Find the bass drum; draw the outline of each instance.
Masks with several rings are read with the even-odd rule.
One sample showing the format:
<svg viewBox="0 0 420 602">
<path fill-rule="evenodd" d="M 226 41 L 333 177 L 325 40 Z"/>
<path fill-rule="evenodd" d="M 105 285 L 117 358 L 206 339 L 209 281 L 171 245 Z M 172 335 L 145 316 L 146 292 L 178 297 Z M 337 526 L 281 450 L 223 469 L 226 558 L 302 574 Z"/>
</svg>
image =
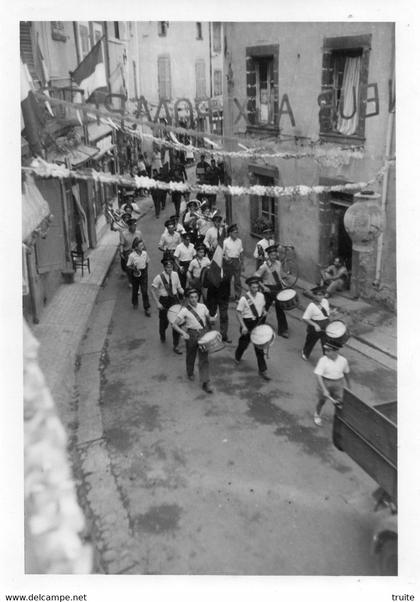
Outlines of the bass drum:
<svg viewBox="0 0 420 602">
<path fill-rule="evenodd" d="M 349 334 L 346 326 L 344 322 L 340 320 L 335 320 L 328 324 L 325 330 L 326 338 L 326 342 L 341 348 L 346 342 L 349 338 Z"/>
</svg>

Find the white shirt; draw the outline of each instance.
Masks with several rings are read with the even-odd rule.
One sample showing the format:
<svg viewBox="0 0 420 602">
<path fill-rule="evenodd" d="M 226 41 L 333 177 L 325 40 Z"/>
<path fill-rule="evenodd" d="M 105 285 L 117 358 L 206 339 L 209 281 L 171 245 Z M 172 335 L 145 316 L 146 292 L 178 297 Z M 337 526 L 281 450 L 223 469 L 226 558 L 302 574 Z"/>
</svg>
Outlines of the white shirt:
<svg viewBox="0 0 420 602">
<path fill-rule="evenodd" d="M 327 299 L 323 298 L 321 301 L 321 305 L 325 310 L 328 316 L 325 316 L 319 307 L 316 303 L 312 302 L 308 305 L 301 319 L 307 320 L 311 320 L 316 321 L 324 320 L 330 315 L 330 310 L 329 303 Z"/>
<path fill-rule="evenodd" d="M 255 319 L 255 316 L 250 307 L 249 297 L 251 298 L 259 316 L 261 316 L 263 311 L 265 307 L 265 297 L 261 292 L 257 292 L 254 298 L 249 292 L 247 295 L 241 297 L 237 305 L 237 311 L 240 312 L 243 318 Z"/>
<path fill-rule="evenodd" d="M 243 250 L 242 240 L 238 238 L 234 241 L 230 236 L 224 240 L 223 245 L 223 252 L 225 257 L 230 258 L 239 258 Z"/>
<path fill-rule="evenodd" d="M 134 233 L 133 233 L 128 230 L 120 231 L 120 243 L 123 247 L 123 251 L 132 250 L 132 244 L 135 238 L 138 238 L 139 240 L 143 240 L 142 234 L 140 230 L 136 229 Z"/>
<path fill-rule="evenodd" d="M 215 226 L 211 226 L 207 231 L 203 242 L 206 247 L 211 250 L 215 249 L 218 243 L 218 233 L 222 238 L 224 233 L 224 228 L 221 226 L 218 231 Z"/>
<path fill-rule="evenodd" d="M 202 269 L 206 267 L 211 263 L 209 258 L 205 255 L 201 260 L 196 257 L 192 260 L 189 266 L 188 272 L 192 275 L 190 276 L 194 278 L 199 278 L 201 274 Z"/>
<path fill-rule="evenodd" d="M 171 236 L 168 232 L 162 234 L 159 243 L 158 247 L 167 250 L 175 250 L 177 246 L 181 243 L 181 237 L 179 233 L 175 231 Z"/>
<path fill-rule="evenodd" d="M 197 221 L 197 226 L 199 233 L 201 236 L 205 236 L 208 230 L 212 227 L 212 223 L 210 220 L 203 217 L 204 218 L 199 218 Z"/>
<path fill-rule="evenodd" d="M 146 251 L 143 250 L 140 254 L 136 251 L 134 251 L 129 255 L 127 263 L 127 267 L 134 266 L 135 270 L 140 271 L 144 270 L 149 262 L 149 257 Z"/>
<path fill-rule="evenodd" d="M 259 248 L 263 250 L 264 252 L 264 256 L 267 260 L 267 255 L 265 252 L 266 248 L 275 244 L 275 243 L 274 239 L 269 239 L 267 242 L 267 239 L 263 238 L 257 244 L 254 251 L 254 258 L 259 258 L 260 256 L 259 252 Z"/>
<path fill-rule="evenodd" d="M 177 320 L 180 323 L 185 323 L 185 328 L 188 329 L 201 330 L 203 327 L 188 308 L 188 306 L 183 306 L 178 315 Z M 197 303 L 197 306 L 193 308 L 194 310 L 201 319 L 205 327 L 208 321 L 207 320 L 210 316 L 208 308 L 202 303 Z"/>
<path fill-rule="evenodd" d="M 281 282 L 282 265 L 278 259 L 273 262 L 269 262 L 267 259 L 259 268 L 255 273 L 255 275 L 261 278 L 263 284 L 270 285 L 274 286 L 278 284 L 276 280 L 273 275 L 273 272 L 277 272 L 277 273 Z"/>
<path fill-rule="evenodd" d="M 347 359 L 340 355 L 337 355 L 337 357 L 334 361 L 326 356 L 321 357 L 318 362 L 314 370 L 314 374 L 330 379 L 335 380 L 342 378 L 345 374 L 349 374 L 350 371 L 349 366 Z"/>
<path fill-rule="evenodd" d="M 192 260 L 196 254 L 196 251 L 194 247 L 191 243 L 187 247 L 182 241 L 176 248 L 174 254 L 175 257 L 179 259 L 179 261 L 183 262 Z"/>
<path fill-rule="evenodd" d="M 177 273 L 173 271 L 169 275 L 164 271 L 164 276 L 170 287 L 172 291 L 172 295 L 175 296 L 178 292 L 183 290 L 181 287 L 180 281 Z M 157 290 L 159 296 L 169 296 L 164 285 L 160 274 L 153 279 L 152 283 L 152 287 Z"/>
</svg>

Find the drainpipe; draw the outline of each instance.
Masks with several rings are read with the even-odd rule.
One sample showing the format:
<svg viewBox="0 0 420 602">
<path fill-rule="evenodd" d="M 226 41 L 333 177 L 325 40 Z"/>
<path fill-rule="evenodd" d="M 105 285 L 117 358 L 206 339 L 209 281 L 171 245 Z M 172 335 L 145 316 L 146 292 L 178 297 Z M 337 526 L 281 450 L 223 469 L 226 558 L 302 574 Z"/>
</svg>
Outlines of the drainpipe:
<svg viewBox="0 0 420 602">
<path fill-rule="evenodd" d="M 384 240 L 384 233 L 382 232 L 378 238 L 377 245 L 376 270 L 373 285 L 375 288 L 379 288 L 381 281 Z M 388 115 L 388 116 L 385 151 L 385 160 L 388 161 L 390 157 L 390 153 L 394 126 L 395 114 L 395 110 Z M 388 191 L 389 175 L 389 164 L 387 163 L 385 167 L 385 171 L 383 179 L 381 199 L 381 208 L 384 218 L 386 209 Z M 393 87 L 392 93 L 394 93 L 395 79 L 395 69 L 393 65 L 392 70 L 391 68 Z M 394 44 L 392 44 L 392 66 L 394 63 Z"/>
</svg>

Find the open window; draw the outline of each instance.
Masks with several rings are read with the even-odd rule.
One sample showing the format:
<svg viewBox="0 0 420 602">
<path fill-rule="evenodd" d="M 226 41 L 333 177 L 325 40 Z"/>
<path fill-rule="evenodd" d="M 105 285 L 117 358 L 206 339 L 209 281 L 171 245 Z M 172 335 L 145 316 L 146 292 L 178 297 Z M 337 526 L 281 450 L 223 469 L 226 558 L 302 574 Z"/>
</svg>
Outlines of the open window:
<svg viewBox="0 0 420 602">
<path fill-rule="evenodd" d="M 321 139 L 334 142 L 362 143 L 364 139 L 368 76 L 368 66 L 371 36 L 367 35 L 333 38 L 326 38 L 324 42 L 322 77 L 322 91 L 319 101 L 320 106 L 319 117 Z"/>
<path fill-rule="evenodd" d="M 279 50 L 278 45 L 272 45 L 268 46 L 247 47 L 247 106 L 249 123 L 251 124 L 251 129 L 256 125 L 259 129 L 266 128 L 271 130 L 278 129 L 278 54 Z"/>
<path fill-rule="evenodd" d="M 276 197 L 253 195 L 250 199 L 250 231 L 251 235 L 260 238 L 263 236 L 262 231 L 264 226 L 270 225 L 276 234 L 278 230 L 278 203 Z M 266 167 L 258 165 L 250 165 L 249 168 L 251 184 L 255 185 L 270 186 L 275 186 L 278 179 L 278 173 L 276 168 Z"/>
</svg>

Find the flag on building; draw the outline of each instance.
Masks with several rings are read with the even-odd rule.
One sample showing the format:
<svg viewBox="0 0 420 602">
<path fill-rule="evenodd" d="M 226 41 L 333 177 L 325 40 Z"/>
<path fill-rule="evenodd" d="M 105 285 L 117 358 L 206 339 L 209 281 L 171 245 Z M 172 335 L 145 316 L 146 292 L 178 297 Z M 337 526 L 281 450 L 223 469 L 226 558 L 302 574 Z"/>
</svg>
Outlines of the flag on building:
<svg viewBox="0 0 420 602">
<path fill-rule="evenodd" d="M 27 141 L 33 155 L 38 156 L 43 156 L 43 150 L 41 142 L 42 131 L 45 125 L 45 118 L 44 111 L 37 101 L 34 92 L 34 85 L 31 76 L 27 67 L 21 60 L 21 109 L 22 135 Z"/>
<path fill-rule="evenodd" d="M 72 79 L 84 92 L 84 98 L 85 102 L 93 102 L 93 94 L 100 92 L 107 93 L 107 86 L 102 39 L 95 44 L 95 45 L 78 66 L 72 73 Z"/>
</svg>

